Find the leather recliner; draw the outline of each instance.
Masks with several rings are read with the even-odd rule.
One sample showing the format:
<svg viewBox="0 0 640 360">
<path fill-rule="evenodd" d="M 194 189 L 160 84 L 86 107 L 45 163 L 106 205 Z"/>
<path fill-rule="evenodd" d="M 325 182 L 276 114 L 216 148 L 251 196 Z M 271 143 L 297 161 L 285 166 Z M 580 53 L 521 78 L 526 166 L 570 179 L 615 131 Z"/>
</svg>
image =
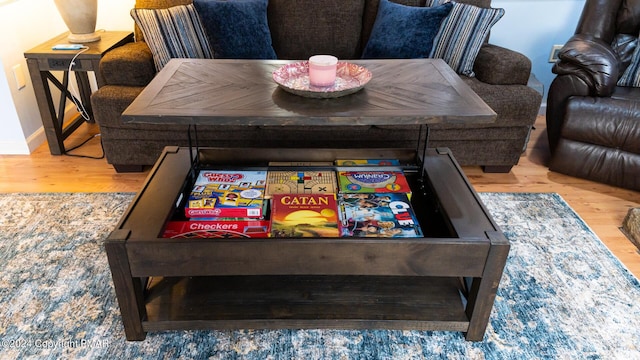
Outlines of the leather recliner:
<svg viewBox="0 0 640 360">
<path fill-rule="evenodd" d="M 617 82 L 631 62 L 632 55 L 637 46 L 640 29 L 640 0 L 587 0 L 585 4 L 575 33 L 558 53 L 559 60 L 551 70 L 558 76 L 553 80 L 548 93 L 546 119 L 549 143 L 552 156 L 549 165 L 550 170 L 634 190 L 640 190 L 640 88 L 618 86 Z"/>
</svg>

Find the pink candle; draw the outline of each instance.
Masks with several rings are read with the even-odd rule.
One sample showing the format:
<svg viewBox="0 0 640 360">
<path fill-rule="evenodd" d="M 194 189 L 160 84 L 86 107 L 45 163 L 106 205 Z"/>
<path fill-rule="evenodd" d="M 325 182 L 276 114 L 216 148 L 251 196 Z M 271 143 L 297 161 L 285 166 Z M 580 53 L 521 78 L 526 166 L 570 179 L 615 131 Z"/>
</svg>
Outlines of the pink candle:
<svg viewBox="0 0 640 360">
<path fill-rule="evenodd" d="M 321 87 L 329 87 L 335 84 L 337 65 L 338 60 L 335 56 L 327 55 L 316 55 L 309 58 L 309 77 L 310 85 Z"/>
</svg>

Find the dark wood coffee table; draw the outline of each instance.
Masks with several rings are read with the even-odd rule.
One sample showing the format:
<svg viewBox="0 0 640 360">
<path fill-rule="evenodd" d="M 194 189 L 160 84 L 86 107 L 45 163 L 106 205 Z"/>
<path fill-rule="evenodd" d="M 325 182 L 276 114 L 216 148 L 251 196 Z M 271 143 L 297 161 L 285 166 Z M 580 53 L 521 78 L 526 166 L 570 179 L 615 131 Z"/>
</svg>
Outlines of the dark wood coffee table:
<svg viewBox="0 0 640 360">
<path fill-rule="evenodd" d="M 148 331 L 187 329 L 293 328 L 415 329 L 463 331 L 468 340 L 482 340 L 510 246 L 447 149 L 390 149 L 274 149 L 166 148 L 125 215 L 105 243 L 127 340 L 143 340 Z M 177 200 L 190 188 L 195 172 L 193 158 L 199 168 L 269 169 L 269 161 L 332 161 L 339 158 L 399 158 L 413 190 L 412 201 L 425 234 L 424 238 L 405 239 L 356 238 L 170 239 L 159 237 L 168 218 L 177 210 Z M 496 115 L 440 60 L 360 61 L 374 72 L 374 80 L 361 92 L 341 99 L 302 99 L 278 89 L 270 80 L 271 71 L 284 62 L 205 60 L 172 60 L 123 115 L 128 121 L 157 123 L 294 125 L 357 124 L 427 124 L 446 121 L 490 122 Z M 399 69 L 413 72 L 411 76 L 397 76 Z M 215 76 L 219 81 L 209 81 L 206 76 Z"/>
<path fill-rule="evenodd" d="M 272 72 L 289 61 L 172 59 L 123 113 L 123 122 L 166 124 L 226 125 L 246 125 L 250 126 L 281 125 L 399 125 L 449 123 L 489 123 L 495 121 L 496 113 L 443 61 L 439 59 L 388 60 L 362 60 L 353 62 L 364 66 L 372 72 L 373 77 L 363 90 L 351 95 L 334 99 L 310 99 L 291 94 L 279 88 L 272 78 Z"/>
</svg>

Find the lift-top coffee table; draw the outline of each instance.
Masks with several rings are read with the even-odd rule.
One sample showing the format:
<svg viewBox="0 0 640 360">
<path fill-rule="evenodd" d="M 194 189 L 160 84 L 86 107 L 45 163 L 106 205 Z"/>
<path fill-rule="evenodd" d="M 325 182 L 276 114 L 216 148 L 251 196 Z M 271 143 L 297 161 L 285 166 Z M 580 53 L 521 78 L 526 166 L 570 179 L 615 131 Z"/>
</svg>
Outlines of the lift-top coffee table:
<svg viewBox="0 0 640 360">
<path fill-rule="evenodd" d="M 236 149 L 167 147 L 150 173 L 147 181 L 105 244 L 127 339 L 143 340 L 147 331 L 187 329 L 290 328 L 332 328 L 448 330 L 465 332 L 468 340 L 482 340 L 510 246 L 447 149 L 389 149 Z M 180 208 L 180 199 L 189 191 L 197 168 L 228 169 L 273 169 L 268 162 L 329 162 L 341 158 L 399 159 L 413 191 L 412 202 L 425 235 L 421 238 L 299 238 L 177 239 L 160 237 L 167 219 Z M 283 92 L 270 81 L 271 71 L 284 62 L 205 60 L 172 60 L 123 115 L 129 121 L 200 124 L 229 123 L 270 125 L 285 124 L 322 126 L 326 124 L 423 124 L 445 121 L 491 121 L 495 115 L 441 60 L 423 60 L 358 62 L 370 68 L 374 77 L 363 91 L 342 99 L 307 99 Z M 210 99 L 228 98 L 221 106 L 192 106 L 177 110 L 167 102 L 169 97 L 178 97 L 177 87 L 185 77 L 198 79 L 196 69 L 217 74 L 229 73 L 230 67 L 242 67 L 248 76 L 237 78 L 220 76 L 218 81 L 227 84 L 227 93 L 210 93 Z M 390 72 L 412 68 L 417 88 L 422 88 L 427 98 L 438 98 L 448 109 L 420 104 L 392 94 L 399 91 Z M 185 104 L 201 97 L 192 94 L 193 82 L 187 88 Z M 249 96 L 253 99 L 250 109 L 237 104 Z M 198 88 L 202 90 L 215 85 L 201 80 Z M 412 102 L 418 105 L 401 106 Z"/>
</svg>

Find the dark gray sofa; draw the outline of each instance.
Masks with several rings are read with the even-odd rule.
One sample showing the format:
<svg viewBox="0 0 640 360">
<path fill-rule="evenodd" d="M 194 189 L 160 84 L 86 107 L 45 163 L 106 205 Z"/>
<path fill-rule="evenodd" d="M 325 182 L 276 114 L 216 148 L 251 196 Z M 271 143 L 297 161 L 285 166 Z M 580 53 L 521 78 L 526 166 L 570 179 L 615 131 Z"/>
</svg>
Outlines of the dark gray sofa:
<svg viewBox="0 0 640 360">
<path fill-rule="evenodd" d="M 498 115 L 495 124 L 466 126 L 438 125 L 431 127 L 429 147 L 449 147 L 461 165 L 479 165 L 489 172 L 507 172 L 518 162 L 541 104 L 541 94 L 527 86 L 531 68 L 530 60 L 520 53 L 487 43 L 481 49 L 474 66 L 475 78 L 461 77 Z M 143 124 L 124 124 L 119 116 L 156 74 L 151 52 L 144 41 L 136 41 L 110 51 L 101 61 L 100 70 L 107 84 L 94 93 L 91 98 L 95 118 L 100 127 L 106 158 L 118 172 L 142 170 L 144 166 L 153 164 L 166 145 L 188 146 L 187 127 Z M 270 0 L 268 8 L 269 25 L 275 51 L 280 59 L 305 59 L 314 54 L 332 54 L 341 59 L 359 59 L 371 32 L 377 12 L 378 0 Z M 271 127 L 225 126 L 198 126 L 198 142 L 204 146 L 256 147 L 390 147 L 414 147 L 417 127 L 388 126 L 313 128 L 298 126 Z M 159 8 L 190 3 L 190 0 L 136 0 L 136 8 Z M 484 7 L 490 7 L 490 0 L 463 0 L 462 2 Z M 424 6 L 425 0 L 393 0 L 406 5 Z M 307 31 L 309 26 L 312 16 L 314 31 Z"/>
</svg>

